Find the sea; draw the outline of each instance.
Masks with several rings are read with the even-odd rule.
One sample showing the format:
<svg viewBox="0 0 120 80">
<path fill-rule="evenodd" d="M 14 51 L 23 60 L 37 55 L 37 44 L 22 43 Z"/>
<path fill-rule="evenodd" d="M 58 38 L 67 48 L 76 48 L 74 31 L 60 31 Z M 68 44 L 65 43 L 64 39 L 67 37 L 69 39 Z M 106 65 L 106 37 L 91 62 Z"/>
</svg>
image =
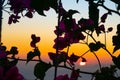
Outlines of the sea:
<svg viewBox="0 0 120 80">
<path fill-rule="evenodd" d="M 23 61 L 19 61 L 17 65 L 19 69 L 19 72 L 24 76 L 25 80 L 35 80 L 36 78 L 34 75 L 34 67 L 37 62 L 32 62 L 32 61 L 26 64 L 27 63 Z M 77 69 L 81 69 L 79 70 L 89 72 L 94 72 L 98 70 L 99 68 L 98 64 L 87 64 L 89 65 L 81 66 L 77 66 Z M 54 76 L 54 67 L 50 68 L 46 73 L 46 75 L 44 79 L 45 80 L 53 80 Z M 67 69 L 62 68 L 58 68 L 58 70 L 56 71 L 58 71 L 57 75 L 61 75 L 68 74 L 69 77 L 71 72 L 71 71 Z M 80 73 L 81 78 L 80 76 L 78 80 L 91 80 L 92 76 L 93 75 L 87 74 Z M 108 66 L 111 64 L 106 64 L 104 65 L 102 66 L 104 67 Z M 119 72 L 118 70 L 117 75 L 120 75 L 120 71 Z"/>
</svg>

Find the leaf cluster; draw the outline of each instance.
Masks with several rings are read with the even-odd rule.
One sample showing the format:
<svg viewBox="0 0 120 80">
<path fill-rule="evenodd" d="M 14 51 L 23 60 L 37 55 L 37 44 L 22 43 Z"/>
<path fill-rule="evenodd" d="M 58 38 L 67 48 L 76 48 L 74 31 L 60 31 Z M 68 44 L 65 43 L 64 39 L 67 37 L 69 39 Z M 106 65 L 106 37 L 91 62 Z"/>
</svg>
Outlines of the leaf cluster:
<svg viewBox="0 0 120 80">
<path fill-rule="evenodd" d="M 55 43 L 56 44 L 52 47 L 56 49 L 56 53 L 51 52 L 49 53 L 48 54 L 50 59 L 52 60 L 53 64 L 47 63 L 41 60 L 40 55 L 41 54 L 40 51 L 36 45 L 40 40 L 40 37 L 36 37 L 34 34 L 31 36 L 32 40 L 30 44 L 34 49 L 33 51 L 28 52 L 27 57 L 27 63 L 33 60 L 33 58 L 37 56 L 39 60 L 38 59 L 39 62 L 35 65 L 34 70 L 34 75 L 35 75 L 37 79 L 44 80 L 47 70 L 53 66 L 56 68 L 55 73 L 57 73 L 57 67 L 58 67 L 60 63 L 64 62 L 65 65 L 62 67 L 73 70 L 72 71 L 71 74 L 71 78 L 68 77 L 68 75 L 60 76 L 61 78 L 62 76 L 61 80 L 77 80 L 79 76 L 79 69 L 74 70 L 75 65 L 74 63 L 78 61 L 79 58 L 82 58 L 82 62 L 86 62 L 87 60 L 82 56 L 78 56 L 73 53 L 68 56 L 68 53 L 70 45 L 74 43 L 79 43 L 80 40 L 82 40 L 87 44 L 90 49 L 91 52 L 97 51 L 101 48 L 105 49 L 111 56 L 113 61 L 115 65 L 115 67 L 111 66 L 109 69 L 109 67 L 105 67 L 101 68 L 99 60 L 97 57 L 101 71 L 95 72 L 95 80 L 118 80 L 120 79 L 119 77 L 115 77 L 114 74 L 116 71 L 116 67 L 120 69 L 120 54 L 118 57 L 112 56 L 103 43 L 99 41 L 96 41 L 92 34 L 95 30 L 98 37 L 102 32 L 106 35 L 106 32 L 110 32 L 112 31 L 112 28 L 108 28 L 108 30 L 106 31 L 105 27 L 103 24 L 99 25 L 99 14 L 100 9 L 97 7 L 102 6 L 109 11 L 106 13 L 100 18 L 101 19 L 100 23 L 105 23 L 107 18 L 108 14 L 111 14 L 111 12 L 119 13 L 120 7 L 120 1 L 118 0 L 110 0 L 113 2 L 116 4 L 117 4 L 117 11 L 110 10 L 104 6 L 104 0 L 84 0 L 88 2 L 88 6 L 89 12 L 88 11 L 89 17 L 89 19 L 81 18 L 76 24 L 76 20 L 72 16 L 76 13 L 80 13 L 76 10 L 73 10 L 71 9 L 67 11 L 63 8 L 61 1 L 62 0 L 29 0 L 26 2 L 27 0 L 20 0 L 16 1 L 12 0 L 9 0 L 10 10 L 14 12 L 12 14 L 10 13 L 8 24 L 19 22 L 18 19 L 19 19 L 22 17 L 18 14 L 21 13 L 23 17 L 24 15 L 22 14 L 25 9 L 26 13 L 25 16 L 29 17 L 27 18 L 32 18 L 33 16 L 33 12 L 36 11 L 39 15 L 46 16 L 44 12 L 44 11 L 48 11 L 51 8 L 55 10 L 58 15 L 58 26 L 57 26 L 55 31 L 54 31 L 57 37 L 54 41 Z M 16 59 L 15 55 L 19 54 L 18 53 L 17 47 L 14 47 L 14 46 L 9 50 L 11 51 L 6 51 L 6 48 L 2 46 L 0 46 L 0 53 L 3 53 L 1 54 L 0 55 L 0 66 L 7 68 L 5 69 L 10 69 L 8 68 L 14 66 L 17 64 L 18 60 L 19 59 Z M 117 30 L 116 35 L 112 37 L 114 48 L 113 53 L 120 49 L 120 24 L 117 25 Z M 86 37 L 84 36 L 83 32 L 87 33 L 87 36 L 90 36 L 93 40 L 95 42 L 90 42 L 88 45 L 88 39 L 86 42 L 84 41 Z M 13 61 L 9 61 L 7 58 L 7 55 L 12 55 Z M 68 51 L 67 52 L 63 52 L 62 50 L 67 47 L 68 47 Z M 67 63 L 70 67 L 70 68 L 66 66 Z M 77 4 L 79 1 L 80 0 L 76 0 Z M 57 77 L 55 74 L 55 78 Z M 60 78 L 58 76 L 58 78 L 57 80 Z M 90 33 L 91 31 L 91 35 Z"/>
<path fill-rule="evenodd" d="M 101 48 L 106 46 L 99 41 L 95 43 L 90 43 L 89 46 L 91 52 L 96 51 L 97 51 Z"/>
<path fill-rule="evenodd" d="M 50 67 L 51 69 L 51 64 L 46 63 L 42 61 L 38 63 L 37 63 L 34 68 L 34 74 L 38 79 L 43 80 L 44 80 L 45 74 L 46 76 L 46 72 Z"/>
<path fill-rule="evenodd" d="M 95 80 L 119 80 L 120 78 L 115 76 L 116 71 L 117 71 L 115 66 L 113 65 L 109 66 L 111 67 L 103 67 L 101 70 L 101 72 L 97 71 L 95 75 Z"/>
<path fill-rule="evenodd" d="M 38 56 L 39 57 L 40 56 L 40 52 L 38 48 L 35 48 L 33 52 L 31 50 L 27 55 L 27 63 L 33 59 L 34 57 Z"/>
<path fill-rule="evenodd" d="M 44 11 L 46 11 L 50 9 L 48 8 L 53 8 L 57 13 L 58 9 L 57 11 L 58 4 L 57 1 L 59 0 L 31 0 L 31 4 L 30 4 L 32 8 L 34 8 L 38 13 L 39 14 L 45 16 Z M 39 7 L 38 8 L 38 6 L 39 6 Z"/>
<path fill-rule="evenodd" d="M 117 30 L 116 34 L 118 34 L 112 37 L 113 46 L 115 46 L 113 52 L 113 53 L 119 49 L 120 49 L 120 41 L 119 43 L 120 39 L 120 24 L 118 24 L 117 26 Z"/>
<path fill-rule="evenodd" d="M 5 69 L 5 73 L 6 72 L 13 67 L 17 65 L 18 61 L 18 57 L 17 59 L 15 55 L 19 54 L 18 53 L 17 47 L 13 46 L 11 48 L 8 52 L 8 50 L 5 49 L 7 49 L 6 46 L 1 45 L 0 48 L 0 67 L 4 68 Z M 13 58 L 11 60 L 7 58 L 9 57 L 7 56 L 11 56 Z"/>
</svg>

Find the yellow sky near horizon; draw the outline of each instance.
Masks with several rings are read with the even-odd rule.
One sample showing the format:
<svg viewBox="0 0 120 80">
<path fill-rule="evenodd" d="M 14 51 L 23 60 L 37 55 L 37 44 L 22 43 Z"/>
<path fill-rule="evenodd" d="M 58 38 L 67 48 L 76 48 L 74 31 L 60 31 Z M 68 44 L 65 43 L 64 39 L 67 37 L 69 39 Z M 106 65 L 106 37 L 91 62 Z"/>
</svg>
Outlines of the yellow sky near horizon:
<svg viewBox="0 0 120 80">
<path fill-rule="evenodd" d="M 56 37 L 53 31 L 54 31 L 55 27 L 57 24 L 57 15 L 54 10 L 50 9 L 50 11 L 44 13 L 47 14 L 47 17 L 44 17 L 39 15 L 35 13 L 35 14 L 33 18 L 34 19 L 30 19 L 25 17 L 20 19 L 20 22 L 15 24 L 8 25 L 7 22 L 8 18 L 8 14 L 6 13 L 3 14 L 4 19 L 3 20 L 2 40 L 2 41 L 4 45 L 6 45 L 8 50 L 9 50 L 11 46 L 17 46 L 19 51 L 19 57 L 22 58 L 26 58 L 27 53 L 32 50 L 34 49 L 30 47 L 31 35 L 32 34 L 36 34 L 36 36 L 40 36 L 41 38 L 41 39 L 40 43 L 37 43 L 37 45 L 39 48 L 41 52 L 41 56 L 46 59 L 48 59 L 47 53 L 50 52 L 55 52 L 55 49 L 51 48 L 53 47 L 55 37 Z M 88 47 L 86 45 L 80 44 L 73 44 L 75 45 L 71 45 L 70 50 L 70 54 L 73 53 L 78 54 L 76 55 L 80 55 L 82 54 L 88 50 Z M 76 14 L 75 17 L 75 18 L 79 19 L 85 16 L 86 19 L 88 16 L 85 10 L 81 8 L 79 9 L 79 6 L 86 8 L 86 6 L 79 3 L 81 5 L 75 4 L 77 5 L 74 4 L 70 6 L 68 3 L 66 3 L 64 4 L 67 9 L 71 8 L 76 9 L 80 10 L 80 14 Z M 113 16 L 110 16 L 109 14 L 109 18 L 107 20 L 106 27 L 113 27 L 115 28 L 118 23 L 119 23 L 120 17 L 119 19 L 118 15 L 113 14 Z M 112 46 L 112 35 L 115 35 L 116 29 L 115 29 L 110 33 L 108 33 L 107 39 L 107 43 L 108 49 L 112 52 L 113 47 Z M 107 58 L 108 54 L 107 56 L 106 52 L 100 49 L 100 51 L 96 52 L 97 54 L 101 59 L 101 60 L 106 61 L 110 59 L 110 57 Z M 95 59 L 94 55 L 90 53 L 89 53 L 84 56 L 87 58 L 88 58 L 89 62 L 98 62 Z M 101 35 L 100 38 L 98 38 L 96 37 L 97 40 L 101 40 L 104 44 L 104 35 Z M 100 12 L 102 14 L 106 12 Z M 72 3 L 71 1 L 70 5 L 71 3 Z M 72 7 L 74 6 L 76 7 Z M 70 7 L 67 7 L 68 6 Z M 66 52 L 66 49 L 65 50 Z"/>
</svg>

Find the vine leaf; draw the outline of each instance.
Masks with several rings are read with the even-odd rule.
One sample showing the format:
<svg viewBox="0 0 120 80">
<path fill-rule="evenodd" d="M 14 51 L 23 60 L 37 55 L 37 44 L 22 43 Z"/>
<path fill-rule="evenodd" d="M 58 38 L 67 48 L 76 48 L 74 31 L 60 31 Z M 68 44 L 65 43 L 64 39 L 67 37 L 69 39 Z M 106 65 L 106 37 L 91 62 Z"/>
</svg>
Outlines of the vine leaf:
<svg viewBox="0 0 120 80">
<path fill-rule="evenodd" d="M 94 30 L 94 21 L 92 19 L 88 19 L 82 18 L 78 21 L 78 23 L 81 27 L 82 31 L 89 30 L 93 32 Z"/>
<path fill-rule="evenodd" d="M 91 52 L 99 50 L 100 48 L 106 46 L 99 41 L 95 43 L 90 43 L 89 46 Z"/>
<path fill-rule="evenodd" d="M 94 43 L 90 43 L 89 46 L 91 52 L 96 51 L 98 50 L 96 44 Z"/>
<path fill-rule="evenodd" d="M 57 57 L 55 53 L 51 52 L 48 53 L 49 57 L 52 61 L 55 60 L 56 56 Z"/>
<path fill-rule="evenodd" d="M 31 60 L 32 60 L 35 55 L 34 54 L 31 50 L 27 55 L 27 63 Z"/>
<path fill-rule="evenodd" d="M 16 66 L 17 62 L 18 64 L 18 59 L 15 58 L 14 60 L 10 61 L 11 60 L 6 60 L 6 57 L 5 59 L 1 59 L 0 62 L 0 66 L 5 67 L 7 69 L 12 68 L 10 67 Z"/>
<path fill-rule="evenodd" d="M 80 13 L 76 10 L 69 9 L 71 10 L 68 11 L 68 15 L 72 16 L 73 14 L 78 13 Z"/>
<path fill-rule="evenodd" d="M 71 78 L 74 80 L 78 80 L 79 74 L 79 69 L 75 70 L 74 68 L 72 69 Z M 81 76 L 80 75 L 80 77 L 81 77 Z"/>
<path fill-rule="evenodd" d="M 35 56 L 40 56 L 40 51 L 38 49 L 34 49 L 34 52 L 30 51 L 27 55 L 27 63 L 32 60 Z"/>
<path fill-rule="evenodd" d="M 32 8 L 34 8 L 38 13 L 39 14 L 43 16 L 47 16 L 44 14 L 44 10 L 45 10 L 50 7 L 49 6 L 48 0 L 31 0 L 31 4 L 30 2 Z"/>
<path fill-rule="evenodd" d="M 42 61 L 41 62 L 36 64 L 34 68 L 34 74 L 38 79 L 43 80 L 44 80 L 44 75 L 45 77 L 46 72 L 51 66 L 51 64 L 46 63 Z"/>
<path fill-rule="evenodd" d="M 75 61 L 76 62 L 80 57 L 76 55 L 73 53 L 72 53 L 69 58 L 70 63 L 71 63 L 73 66 Z"/>
<path fill-rule="evenodd" d="M 113 52 L 113 53 L 119 49 L 120 49 L 120 46 L 115 46 Z"/>
<path fill-rule="evenodd" d="M 97 7 L 99 6 L 91 1 L 89 3 L 89 18 L 93 20 L 94 22 L 94 27 L 97 27 L 98 25 L 99 13 L 99 9 Z"/>
<path fill-rule="evenodd" d="M 113 46 L 115 46 L 113 52 L 113 53 L 119 49 L 120 49 L 120 41 L 119 43 L 120 39 L 120 24 L 117 25 L 117 29 L 116 34 L 118 34 L 112 37 Z"/>
<path fill-rule="evenodd" d="M 106 18 L 107 20 L 108 13 L 104 13 L 106 14 L 102 15 L 101 20 L 101 22 L 105 23 Z"/>
<path fill-rule="evenodd" d="M 118 36 L 113 36 L 112 39 L 113 45 L 115 46 L 113 52 L 113 53 L 119 49 L 120 49 L 120 42 L 119 44 L 120 37 Z"/>
<path fill-rule="evenodd" d="M 57 1 L 59 0 L 46 0 L 49 1 L 50 7 L 53 8 L 57 13 L 58 3 Z"/>
<path fill-rule="evenodd" d="M 18 63 L 18 59 L 14 59 L 14 60 L 9 62 L 9 67 L 13 67 L 14 66 Z"/>
<path fill-rule="evenodd" d="M 17 47 L 13 46 L 12 46 L 9 52 L 9 54 L 12 54 L 13 59 L 15 56 L 16 54 L 17 56 L 18 52 Z"/>
<path fill-rule="evenodd" d="M 118 57 L 112 56 L 112 60 L 116 66 L 120 69 L 120 54 Z"/>
<path fill-rule="evenodd" d="M 71 8 L 68 12 L 63 15 L 63 19 L 70 20 L 71 19 L 74 14 L 79 13 L 77 10 L 72 10 Z M 70 19 L 68 19 L 69 17 Z"/>
<path fill-rule="evenodd" d="M 62 62 L 66 62 L 67 58 L 68 58 L 68 56 L 66 52 L 61 52 L 60 54 L 56 55 L 55 53 L 49 52 L 48 54 L 50 59 L 52 60 L 54 65 L 57 65 L 61 63 Z"/>
<path fill-rule="evenodd" d="M 65 52 L 61 52 L 58 56 L 57 60 L 57 64 L 60 64 L 62 62 L 66 62 L 66 61 L 68 57 L 67 53 Z"/>
<path fill-rule="evenodd" d="M 110 27 L 107 29 L 107 32 L 111 32 L 113 29 L 114 28 Z"/>
<path fill-rule="evenodd" d="M 116 72 L 117 71 L 115 66 L 113 65 L 109 66 L 111 67 L 103 67 L 101 68 L 101 72 L 97 71 L 95 72 L 96 76 L 95 74 L 95 80 L 118 80 L 120 79 L 114 76 L 116 75 L 114 75 Z"/>
<path fill-rule="evenodd" d="M 52 8 L 57 12 L 58 5 L 57 0 L 31 0 L 31 4 L 30 2 L 32 8 L 34 8 L 38 13 L 39 14 L 43 16 L 47 16 L 44 14 L 44 11 L 48 11 L 50 8 L 51 7 Z"/>
</svg>

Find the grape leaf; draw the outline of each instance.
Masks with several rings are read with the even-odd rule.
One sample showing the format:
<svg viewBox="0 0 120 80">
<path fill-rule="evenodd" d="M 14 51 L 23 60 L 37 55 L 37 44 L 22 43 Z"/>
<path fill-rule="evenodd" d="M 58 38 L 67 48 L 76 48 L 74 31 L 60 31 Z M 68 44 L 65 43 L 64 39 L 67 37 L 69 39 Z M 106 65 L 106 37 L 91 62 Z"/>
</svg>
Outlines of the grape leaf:
<svg viewBox="0 0 120 80">
<path fill-rule="evenodd" d="M 106 18 L 107 20 L 108 13 L 104 13 L 106 14 L 103 14 L 101 18 L 101 22 L 105 23 Z"/>
<path fill-rule="evenodd" d="M 18 59 L 15 59 L 11 61 L 6 59 L 1 59 L 0 62 L 0 66 L 5 67 L 6 70 L 12 68 L 10 67 L 16 66 L 17 62 L 18 64 Z"/>
<path fill-rule="evenodd" d="M 39 14 L 43 16 L 47 16 L 44 14 L 44 10 L 48 9 L 49 8 L 49 4 L 48 0 L 31 0 L 31 4 L 30 2 L 31 7 L 35 9 L 38 13 Z"/>
<path fill-rule="evenodd" d="M 119 40 L 120 42 L 120 37 L 118 36 L 113 36 L 112 39 L 113 45 L 115 46 L 113 52 L 113 53 L 119 49 L 120 49 L 120 45 Z"/>
<path fill-rule="evenodd" d="M 50 7 L 53 8 L 57 13 L 58 5 L 58 0 L 46 0 L 49 1 Z"/>
<path fill-rule="evenodd" d="M 57 60 L 57 64 L 60 64 L 62 62 L 66 62 L 68 56 L 67 53 L 63 52 L 62 52 L 58 55 Z"/>
<path fill-rule="evenodd" d="M 94 22 L 94 27 L 97 27 L 98 25 L 99 13 L 99 9 L 96 7 L 98 7 L 97 4 L 96 4 L 91 1 L 89 3 L 89 18 L 93 20 Z"/>
<path fill-rule="evenodd" d="M 18 63 L 18 59 L 14 59 L 14 60 L 9 62 L 9 67 L 13 67 L 14 66 Z"/>
<path fill-rule="evenodd" d="M 27 54 L 27 64 L 30 60 L 34 59 L 32 58 L 35 57 L 34 53 L 31 51 Z"/>
<path fill-rule="evenodd" d="M 51 52 L 48 53 L 49 57 L 52 61 L 55 60 L 56 56 L 57 57 L 55 53 Z"/>
<path fill-rule="evenodd" d="M 75 61 L 76 62 L 80 57 L 76 55 L 73 53 L 72 53 L 69 58 L 70 63 L 71 63 L 73 66 Z"/>
<path fill-rule="evenodd" d="M 15 57 L 16 53 L 17 55 L 18 53 L 17 47 L 13 46 L 12 46 L 9 52 L 9 54 L 12 54 L 12 57 Z"/>
<path fill-rule="evenodd" d="M 44 80 L 44 75 L 45 77 L 46 72 L 51 66 L 51 64 L 46 63 L 42 61 L 41 62 L 36 64 L 34 68 L 34 74 L 38 79 L 43 80 Z"/>
<path fill-rule="evenodd" d="M 81 30 L 84 31 L 89 30 L 93 32 L 94 30 L 94 21 L 92 19 L 88 19 L 82 18 L 78 21 L 78 23 L 81 27 Z M 90 23 L 93 22 L 93 24 Z"/>
<path fill-rule="evenodd" d="M 52 8 L 57 12 L 58 5 L 57 1 L 59 0 L 31 0 L 31 7 L 35 9 L 38 13 L 39 14 L 43 16 L 47 16 L 44 14 L 44 11 L 48 11 L 50 7 Z"/>
<path fill-rule="evenodd" d="M 117 28 L 116 34 L 119 35 L 120 35 L 120 23 L 119 25 L 118 23 Z"/>
<path fill-rule="evenodd" d="M 68 11 L 68 15 L 72 16 L 73 14 L 78 13 L 80 13 L 76 10 L 69 9 L 71 10 Z"/>
<path fill-rule="evenodd" d="M 27 63 L 32 60 L 35 56 L 40 56 L 40 52 L 37 48 L 33 50 L 35 51 L 34 52 L 30 51 L 27 55 Z"/>
<path fill-rule="evenodd" d="M 63 52 L 62 52 L 59 54 L 58 55 L 54 53 L 50 52 L 48 54 L 50 59 L 52 60 L 54 65 L 57 65 L 61 63 L 62 62 L 66 62 L 66 61 L 68 57 L 67 53 Z"/>
<path fill-rule="evenodd" d="M 95 51 L 99 50 L 98 49 L 95 43 L 90 43 L 89 46 L 91 52 Z"/>
<path fill-rule="evenodd" d="M 91 52 L 99 50 L 100 48 L 106 46 L 99 41 L 95 43 L 90 43 L 89 46 Z"/>
<path fill-rule="evenodd" d="M 70 9 L 70 10 L 66 12 L 63 16 L 63 19 L 70 20 L 72 19 L 72 16 L 76 13 L 80 13 L 76 10 L 74 10 Z"/>
</svg>

